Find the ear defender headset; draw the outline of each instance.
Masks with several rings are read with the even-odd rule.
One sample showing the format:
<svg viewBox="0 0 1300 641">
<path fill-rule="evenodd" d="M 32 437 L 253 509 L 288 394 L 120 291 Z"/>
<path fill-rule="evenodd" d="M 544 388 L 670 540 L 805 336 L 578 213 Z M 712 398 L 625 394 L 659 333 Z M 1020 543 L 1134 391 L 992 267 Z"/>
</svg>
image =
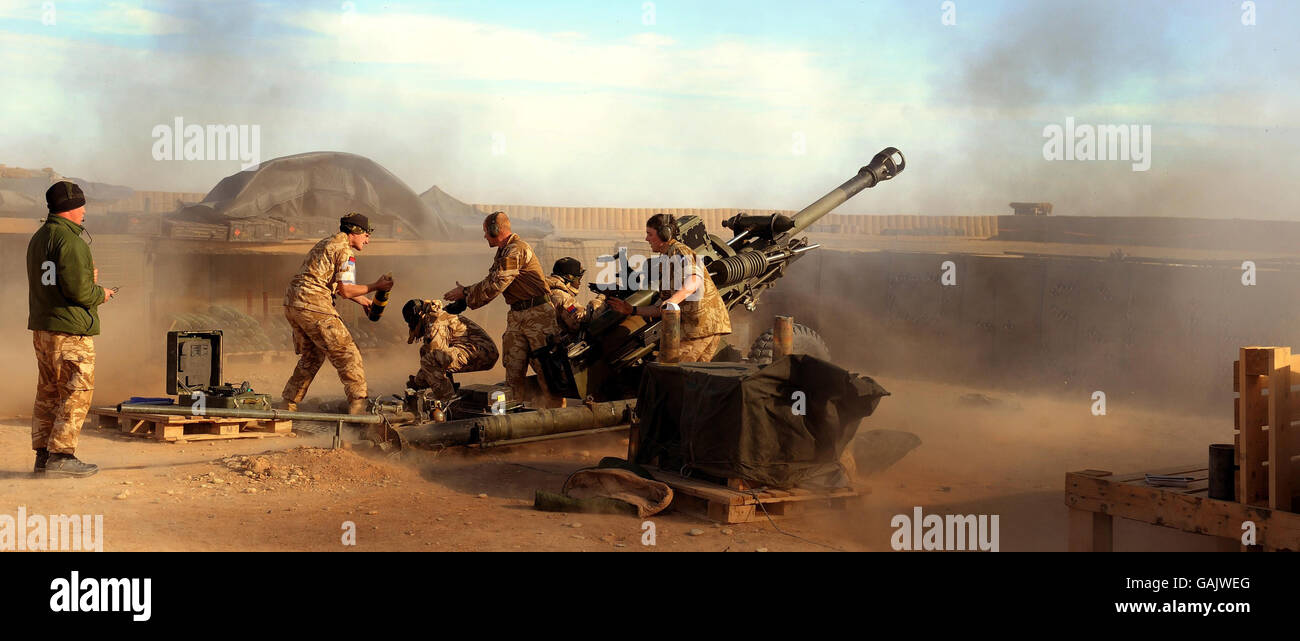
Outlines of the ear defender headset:
<svg viewBox="0 0 1300 641">
<path fill-rule="evenodd" d="M 677 221 L 672 215 L 660 213 L 654 216 L 651 220 L 656 223 L 655 230 L 662 242 L 669 242 L 675 239 L 679 233 Z"/>
<path fill-rule="evenodd" d="M 500 225 L 498 221 L 498 216 L 504 212 L 497 211 L 492 213 L 490 215 L 485 223 L 485 231 L 493 237 L 497 237 L 500 233 Z"/>
</svg>

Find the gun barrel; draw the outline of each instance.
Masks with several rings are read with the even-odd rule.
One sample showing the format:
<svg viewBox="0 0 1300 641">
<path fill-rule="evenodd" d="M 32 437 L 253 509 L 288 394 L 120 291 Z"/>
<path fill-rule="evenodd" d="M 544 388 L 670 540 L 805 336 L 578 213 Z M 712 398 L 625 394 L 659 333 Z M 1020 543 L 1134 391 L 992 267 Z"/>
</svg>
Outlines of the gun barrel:
<svg viewBox="0 0 1300 641">
<path fill-rule="evenodd" d="M 793 216 L 794 227 L 781 236 L 788 238 L 801 232 L 822 217 L 864 189 L 870 188 L 881 182 L 892 178 L 905 169 L 905 160 L 902 153 L 897 148 L 889 147 L 877 154 L 868 165 L 861 168 L 857 174 L 815 202 L 802 209 Z"/>
<path fill-rule="evenodd" d="M 438 423 L 398 426 L 393 428 L 403 447 L 429 449 L 476 444 L 489 445 L 495 442 L 529 440 L 566 433 L 601 429 L 627 424 L 637 399 L 622 400 L 561 408 L 540 409 L 535 411 L 496 415 Z"/>
</svg>

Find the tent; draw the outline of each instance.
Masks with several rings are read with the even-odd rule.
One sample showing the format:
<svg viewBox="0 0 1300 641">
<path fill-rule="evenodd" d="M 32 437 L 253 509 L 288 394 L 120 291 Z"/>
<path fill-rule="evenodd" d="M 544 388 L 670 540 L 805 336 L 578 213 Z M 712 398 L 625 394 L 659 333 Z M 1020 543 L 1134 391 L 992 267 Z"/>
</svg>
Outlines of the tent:
<svg viewBox="0 0 1300 641">
<path fill-rule="evenodd" d="M 271 220 L 286 224 L 288 237 L 319 237 L 337 231 L 337 219 L 351 212 L 362 213 L 370 219 L 378 237 L 417 237 L 433 241 L 454 238 L 455 229 L 424 203 L 405 183 L 374 161 L 358 155 L 339 152 L 310 152 L 266 161 L 255 167 L 224 178 L 197 204 L 181 210 L 170 217 L 178 220 L 220 224 L 234 221 Z"/>
</svg>

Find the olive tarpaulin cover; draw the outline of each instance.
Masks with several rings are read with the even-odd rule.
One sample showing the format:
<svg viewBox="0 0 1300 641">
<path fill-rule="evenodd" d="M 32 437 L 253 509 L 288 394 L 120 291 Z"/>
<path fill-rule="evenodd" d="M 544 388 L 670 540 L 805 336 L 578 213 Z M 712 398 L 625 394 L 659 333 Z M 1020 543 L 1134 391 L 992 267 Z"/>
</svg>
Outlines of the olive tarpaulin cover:
<svg viewBox="0 0 1300 641">
<path fill-rule="evenodd" d="M 870 415 L 887 392 L 872 379 L 811 356 L 797 354 L 779 359 L 766 367 L 742 363 L 720 363 L 647 364 L 642 377 L 636 410 L 640 422 L 636 462 L 646 464 L 658 456 L 660 468 L 691 475 L 696 472 L 717 478 L 739 478 L 771 488 L 808 487 L 841 487 L 849 483 L 839 458 L 856 433 L 862 418 Z"/>
</svg>

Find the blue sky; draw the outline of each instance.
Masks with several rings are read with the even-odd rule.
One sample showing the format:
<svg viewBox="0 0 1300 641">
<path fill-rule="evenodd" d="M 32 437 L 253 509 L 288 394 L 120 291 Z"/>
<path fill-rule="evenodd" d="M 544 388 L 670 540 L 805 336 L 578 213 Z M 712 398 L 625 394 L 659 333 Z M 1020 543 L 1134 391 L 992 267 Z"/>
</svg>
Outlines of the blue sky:
<svg viewBox="0 0 1300 641">
<path fill-rule="evenodd" d="M 0 121 L 24 124 L 0 130 L 1 163 L 53 167 L 70 175 L 142 188 L 204 191 L 239 167 L 234 161 L 159 162 L 150 157 L 152 127 L 181 115 L 188 123 L 259 124 L 263 158 L 324 149 L 357 152 L 385 165 L 418 192 L 436 184 L 466 201 L 563 205 L 799 207 L 845 178 L 882 146 L 896 145 L 910 155 L 907 178 L 848 204 L 845 212 L 1002 213 L 1010 200 L 1052 200 L 1060 213 L 1178 215 L 1296 217 L 1285 205 L 1296 194 L 1284 179 L 1295 167 L 1300 10 L 1295 3 L 1258 0 L 1253 25 L 1242 25 L 1242 1 L 1096 2 L 954 0 L 956 24 L 944 25 L 942 2 L 653 2 L 654 24 L 644 24 L 645 2 L 82 2 L 54 1 L 54 24 L 43 24 L 46 2 L 0 2 L 0 93 Z M 1042 158 L 1043 128 L 1069 117 L 1079 122 L 1152 125 L 1153 169 L 1135 173 L 1119 162 L 1048 162 Z"/>
</svg>

